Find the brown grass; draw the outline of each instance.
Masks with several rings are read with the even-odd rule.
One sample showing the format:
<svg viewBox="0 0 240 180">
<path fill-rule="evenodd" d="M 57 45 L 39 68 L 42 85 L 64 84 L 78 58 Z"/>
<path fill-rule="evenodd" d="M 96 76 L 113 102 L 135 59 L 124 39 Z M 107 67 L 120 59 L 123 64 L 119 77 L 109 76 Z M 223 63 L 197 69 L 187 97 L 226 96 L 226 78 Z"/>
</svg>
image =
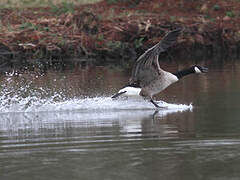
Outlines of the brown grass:
<svg viewBox="0 0 240 180">
<path fill-rule="evenodd" d="M 63 3 L 71 3 L 75 5 L 84 4 L 88 4 L 95 3 L 101 0 L 1 0 L 0 3 L 0 8 L 20 8 L 37 7 L 51 7 L 53 5 L 57 5 Z"/>
</svg>

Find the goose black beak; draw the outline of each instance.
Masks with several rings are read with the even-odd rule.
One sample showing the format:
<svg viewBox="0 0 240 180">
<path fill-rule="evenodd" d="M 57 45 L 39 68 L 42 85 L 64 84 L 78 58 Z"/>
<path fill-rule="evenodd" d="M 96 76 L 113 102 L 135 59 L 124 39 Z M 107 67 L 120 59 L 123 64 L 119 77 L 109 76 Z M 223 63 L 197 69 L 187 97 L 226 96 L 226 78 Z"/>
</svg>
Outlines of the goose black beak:
<svg viewBox="0 0 240 180">
<path fill-rule="evenodd" d="M 202 73 L 207 73 L 208 72 L 208 68 L 202 67 L 201 69 Z"/>
</svg>

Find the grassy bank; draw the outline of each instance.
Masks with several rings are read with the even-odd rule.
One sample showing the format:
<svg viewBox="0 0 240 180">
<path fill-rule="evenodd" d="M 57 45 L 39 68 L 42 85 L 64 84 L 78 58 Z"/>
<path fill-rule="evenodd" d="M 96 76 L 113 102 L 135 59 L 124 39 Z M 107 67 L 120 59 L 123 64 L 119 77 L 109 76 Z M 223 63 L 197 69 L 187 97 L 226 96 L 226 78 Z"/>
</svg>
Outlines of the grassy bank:
<svg viewBox="0 0 240 180">
<path fill-rule="evenodd" d="M 171 57 L 181 57 L 185 58 L 200 57 L 200 58 L 227 55 L 239 55 L 240 49 L 240 2 L 237 0 L 212 0 L 206 1 L 200 0 L 196 1 L 176 0 L 106 0 L 98 2 L 92 1 L 87 1 L 93 4 L 84 4 L 86 1 L 54 1 L 26 0 L 5 0 L 11 8 L 0 8 L 0 67 L 45 63 L 46 64 L 78 62 L 87 61 L 93 59 L 97 64 L 112 63 L 121 63 L 125 65 L 130 64 L 145 50 L 156 43 L 169 31 L 180 26 L 184 29 L 175 46 L 170 51 Z"/>
<path fill-rule="evenodd" d="M 30 8 L 49 7 L 58 5 L 63 4 L 69 4 L 76 5 L 89 4 L 98 2 L 101 0 L 1 0 L 0 3 L 0 7 L 1 9 L 8 8 Z"/>
</svg>

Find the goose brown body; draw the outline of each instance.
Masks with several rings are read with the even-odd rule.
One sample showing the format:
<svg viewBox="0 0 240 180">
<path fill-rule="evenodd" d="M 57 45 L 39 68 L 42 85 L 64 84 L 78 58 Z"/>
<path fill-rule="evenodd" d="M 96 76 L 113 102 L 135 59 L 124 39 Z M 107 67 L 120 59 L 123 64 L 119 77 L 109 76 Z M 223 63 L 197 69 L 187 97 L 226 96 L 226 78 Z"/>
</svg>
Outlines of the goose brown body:
<svg viewBox="0 0 240 180">
<path fill-rule="evenodd" d="M 176 82 L 181 78 L 189 74 L 207 72 L 207 68 L 202 67 L 196 65 L 178 72 L 174 73 L 167 72 L 160 68 L 159 64 L 158 59 L 159 54 L 165 51 L 175 43 L 182 30 L 183 29 L 179 28 L 167 33 L 164 38 L 158 43 L 149 49 L 137 59 L 134 65 L 129 83 L 129 84 L 125 86 L 116 94 L 111 98 L 115 98 L 122 95 L 128 97 L 132 96 L 148 98 L 156 107 L 160 107 L 152 100 L 153 95 L 157 94 L 162 91 L 170 85 Z"/>
<path fill-rule="evenodd" d="M 176 42 L 177 38 L 181 32 L 181 29 L 179 28 L 168 33 L 161 41 L 151 48 L 149 49 L 143 54 L 138 58 L 133 68 L 132 73 L 130 80 L 130 86 L 133 85 L 139 86 L 142 90 L 139 94 L 143 96 L 152 98 L 153 95 L 159 93 L 171 84 L 177 81 L 179 79 L 172 74 L 161 69 L 159 64 L 158 59 L 159 54 L 165 51 L 170 47 Z"/>
</svg>

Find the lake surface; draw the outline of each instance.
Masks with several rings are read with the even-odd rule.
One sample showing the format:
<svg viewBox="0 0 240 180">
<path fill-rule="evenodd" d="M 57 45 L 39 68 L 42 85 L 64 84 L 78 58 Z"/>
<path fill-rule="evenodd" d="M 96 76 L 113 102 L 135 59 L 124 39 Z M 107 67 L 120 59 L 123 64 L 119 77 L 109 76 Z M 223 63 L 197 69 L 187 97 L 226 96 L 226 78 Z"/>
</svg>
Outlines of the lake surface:
<svg viewBox="0 0 240 180">
<path fill-rule="evenodd" d="M 35 71 L 34 73 L 26 71 L 25 73 L 13 72 L 0 76 L 0 180 L 59 180 L 78 179 L 91 180 L 108 179 L 121 180 L 164 179 L 171 180 L 184 179 L 182 180 L 204 179 L 222 180 L 229 179 L 234 180 L 240 178 L 240 74 L 240 61 L 215 61 L 209 60 L 197 63 L 209 68 L 209 74 L 187 76 L 155 97 L 163 108 L 157 111 L 151 103 L 143 101 L 127 100 L 111 100 L 111 96 L 128 81 L 130 71 L 107 67 L 89 67 L 72 69 L 61 72 L 50 70 L 44 73 Z M 170 63 L 160 63 L 164 69 L 172 72 L 190 66 L 191 62 L 179 64 Z"/>
</svg>

